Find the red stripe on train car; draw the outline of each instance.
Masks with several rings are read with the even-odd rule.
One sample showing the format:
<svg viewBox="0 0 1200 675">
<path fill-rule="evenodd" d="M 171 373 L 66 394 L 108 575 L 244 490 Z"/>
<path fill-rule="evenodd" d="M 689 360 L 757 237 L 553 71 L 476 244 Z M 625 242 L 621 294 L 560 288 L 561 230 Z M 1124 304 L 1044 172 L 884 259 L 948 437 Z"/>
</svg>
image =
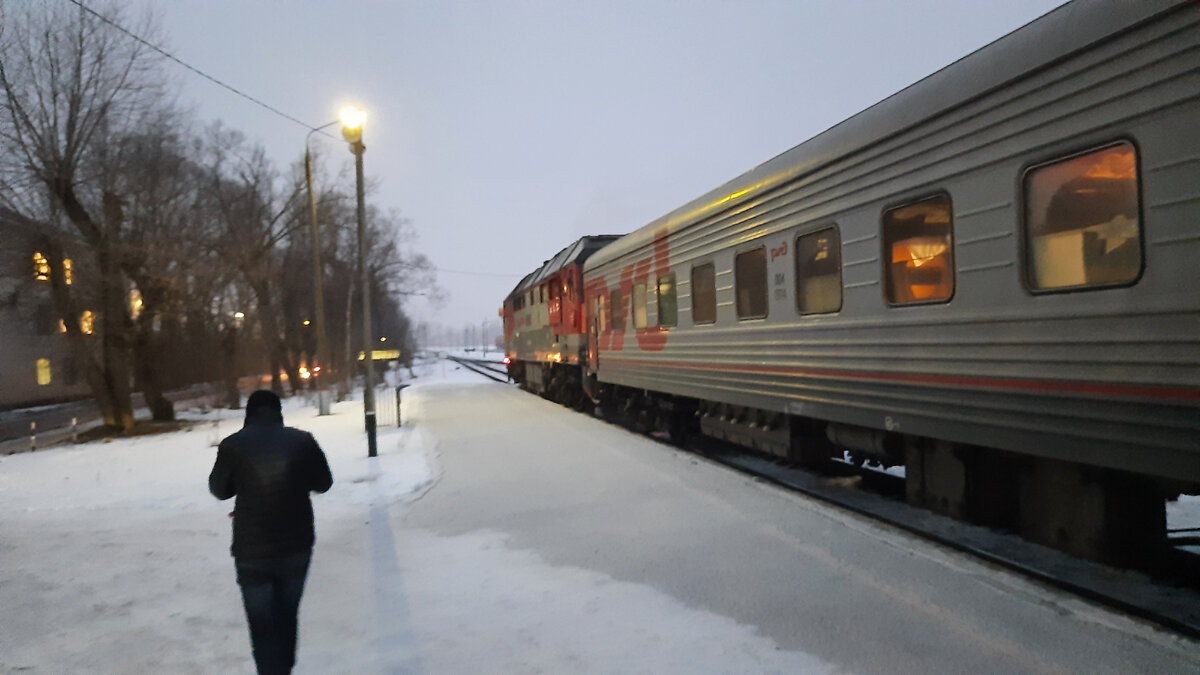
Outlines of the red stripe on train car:
<svg viewBox="0 0 1200 675">
<path fill-rule="evenodd" d="M 613 358 L 600 354 L 601 365 L 613 364 L 686 370 L 699 370 L 816 377 L 905 383 L 936 384 L 960 387 L 1063 393 L 1097 394 L 1159 399 L 1200 400 L 1200 389 L 1177 387 L 1162 387 L 1042 380 L 948 376 L 923 374 L 798 368 L 779 366 L 745 366 L 623 359 Z"/>
</svg>

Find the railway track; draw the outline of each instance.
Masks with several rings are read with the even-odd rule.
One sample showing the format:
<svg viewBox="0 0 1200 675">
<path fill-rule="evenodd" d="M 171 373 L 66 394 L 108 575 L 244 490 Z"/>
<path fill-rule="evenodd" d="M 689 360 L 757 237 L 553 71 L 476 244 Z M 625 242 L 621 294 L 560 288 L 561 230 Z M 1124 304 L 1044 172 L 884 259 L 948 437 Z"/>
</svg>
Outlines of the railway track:
<svg viewBox="0 0 1200 675">
<path fill-rule="evenodd" d="M 503 365 L 493 361 L 482 359 L 470 359 L 462 357 L 450 356 L 446 356 L 447 359 L 464 367 L 471 371 L 495 381 L 505 383 L 509 382 L 507 370 Z"/>
<path fill-rule="evenodd" d="M 974 556 L 1037 581 L 1192 638 L 1200 638 L 1200 557 L 1177 548 L 1165 551 L 1153 575 L 1114 568 L 1078 558 L 1026 541 L 1018 536 L 942 516 L 904 502 L 904 478 L 838 461 L 818 471 L 786 465 L 772 458 L 751 454 L 733 444 L 705 437 L 690 439 L 682 449 L 752 477 L 904 530 L 925 539 Z M 652 434 L 653 439 L 676 448 L 666 434 Z M 635 431 L 619 419 L 606 421 Z"/>
</svg>

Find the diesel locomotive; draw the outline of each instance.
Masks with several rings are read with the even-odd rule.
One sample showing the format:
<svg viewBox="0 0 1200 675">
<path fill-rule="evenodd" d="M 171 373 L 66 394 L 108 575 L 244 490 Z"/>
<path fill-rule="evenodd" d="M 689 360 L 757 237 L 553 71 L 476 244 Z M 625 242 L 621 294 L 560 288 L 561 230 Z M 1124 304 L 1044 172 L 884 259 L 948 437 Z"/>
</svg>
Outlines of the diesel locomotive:
<svg viewBox="0 0 1200 675">
<path fill-rule="evenodd" d="M 1200 3 L 1172 0 L 1075 0 L 679 208 L 622 237 L 584 237 L 523 280 L 504 301 L 506 351 L 513 378 L 535 392 L 574 406 L 627 417 L 639 429 L 714 436 L 790 462 L 808 463 L 849 452 L 857 461 L 904 466 L 909 501 L 955 517 L 1015 530 L 1028 538 L 1087 557 L 1117 561 L 1165 541 L 1164 499 L 1200 488 Z"/>
</svg>

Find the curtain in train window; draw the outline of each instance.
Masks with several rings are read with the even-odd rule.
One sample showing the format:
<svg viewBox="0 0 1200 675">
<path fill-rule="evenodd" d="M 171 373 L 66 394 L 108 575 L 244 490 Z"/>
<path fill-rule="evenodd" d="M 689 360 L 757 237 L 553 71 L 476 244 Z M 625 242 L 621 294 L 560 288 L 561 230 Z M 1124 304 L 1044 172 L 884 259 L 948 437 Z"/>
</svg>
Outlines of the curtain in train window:
<svg viewBox="0 0 1200 675">
<path fill-rule="evenodd" d="M 645 283 L 639 283 L 634 286 L 632 295 L 633 299 L 633 320 L 635 329 L 644 329 L 647 325 L 647 289 Z"/>
<path fill-rule="evenodd" d="M 735 261 L 735 283 L 737 303 L 737 312 L 739 319 L 763 318 L 767 316 L 768 308 L 767 266 L 766 248 L 764 247 L 737 254 Z"/>
<path fill-rule="evenodd" d="M 716 318 L 715 268 L 712 263 L 692 267 L 691 278 L 692 312 L 694 324 L 705 324 L 714 323 Z"/>
<path fill-rule="evenodd" d="M 949 301 L 954 292 L 954 275 L 951 204 L 948 196 L 940 195 L 917 202 L 888 210 L 883 215 L 883 231 L 885 259 L 885 284 L 887 301 L 893 304 L 911 304 Z"/>
<path fill-rule="evenodd" d="M 842 287 L 840 237 L 837 228 L 829 228 L 799 236 L 796 241 L 795 248 L 797 310 L 802 314 L 830 313 L 840 311 L 842 304 Z"/>
<path fill-rule="evenodd" d="M 1131 144 L 1125 143 L 1031 170 L 1025 175 L 1025 215 L 1028 276 L 1031 287 L 1044 290 L 1125 284 L 1135 281 L 1141 273 L 1143 256 L 1140 233 L 1139 200 L 1135 150 Z"/>
<path fill-rule="evenodd" d="M 677 295 L 674 272 L 658 277 L 657 283 L 658 326 L 676 326 L 678 313 L 677 308 Z"/>
<path fill-rule="evenodd" d="M 594 310 L 596 319 L 597 333 L 605 333 L 608 329 L 608 319 L 606 303 L 606 297 L 603 295 L 598 295 L 594 301 Z"/>
</svg>

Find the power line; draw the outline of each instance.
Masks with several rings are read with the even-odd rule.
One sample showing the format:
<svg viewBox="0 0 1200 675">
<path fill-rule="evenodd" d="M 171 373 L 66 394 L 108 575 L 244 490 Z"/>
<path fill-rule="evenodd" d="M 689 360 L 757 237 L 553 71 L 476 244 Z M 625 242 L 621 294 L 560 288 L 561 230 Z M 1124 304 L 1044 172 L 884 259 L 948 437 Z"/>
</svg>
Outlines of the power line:
<svg viewBox="0 0 1200 675">
<path fill-rule="evenodd" d="M 209 81 L 286 119 L 313 131 L 318 131 L 318 128 L 304 122 L 254 97 L 249 95 L 226 83 L 194 67 L 159 47 L 128 30 L 114 21 L 85 5 L 79 0 L 66 0 L 130 37 L 136 41 Z M 333 137 L 325 132 L 318 132 L 327 136 Z"/>
<path fill-rule="evenodd" d="M 443 268 L 434 268 L 439 272 L 445 272 L 464 275 L 509 278 L 523 277 L 524 275 L 520 274 L 500 273 L 491 273 L 470 271 L 466 271 Z"/>
</svg>

